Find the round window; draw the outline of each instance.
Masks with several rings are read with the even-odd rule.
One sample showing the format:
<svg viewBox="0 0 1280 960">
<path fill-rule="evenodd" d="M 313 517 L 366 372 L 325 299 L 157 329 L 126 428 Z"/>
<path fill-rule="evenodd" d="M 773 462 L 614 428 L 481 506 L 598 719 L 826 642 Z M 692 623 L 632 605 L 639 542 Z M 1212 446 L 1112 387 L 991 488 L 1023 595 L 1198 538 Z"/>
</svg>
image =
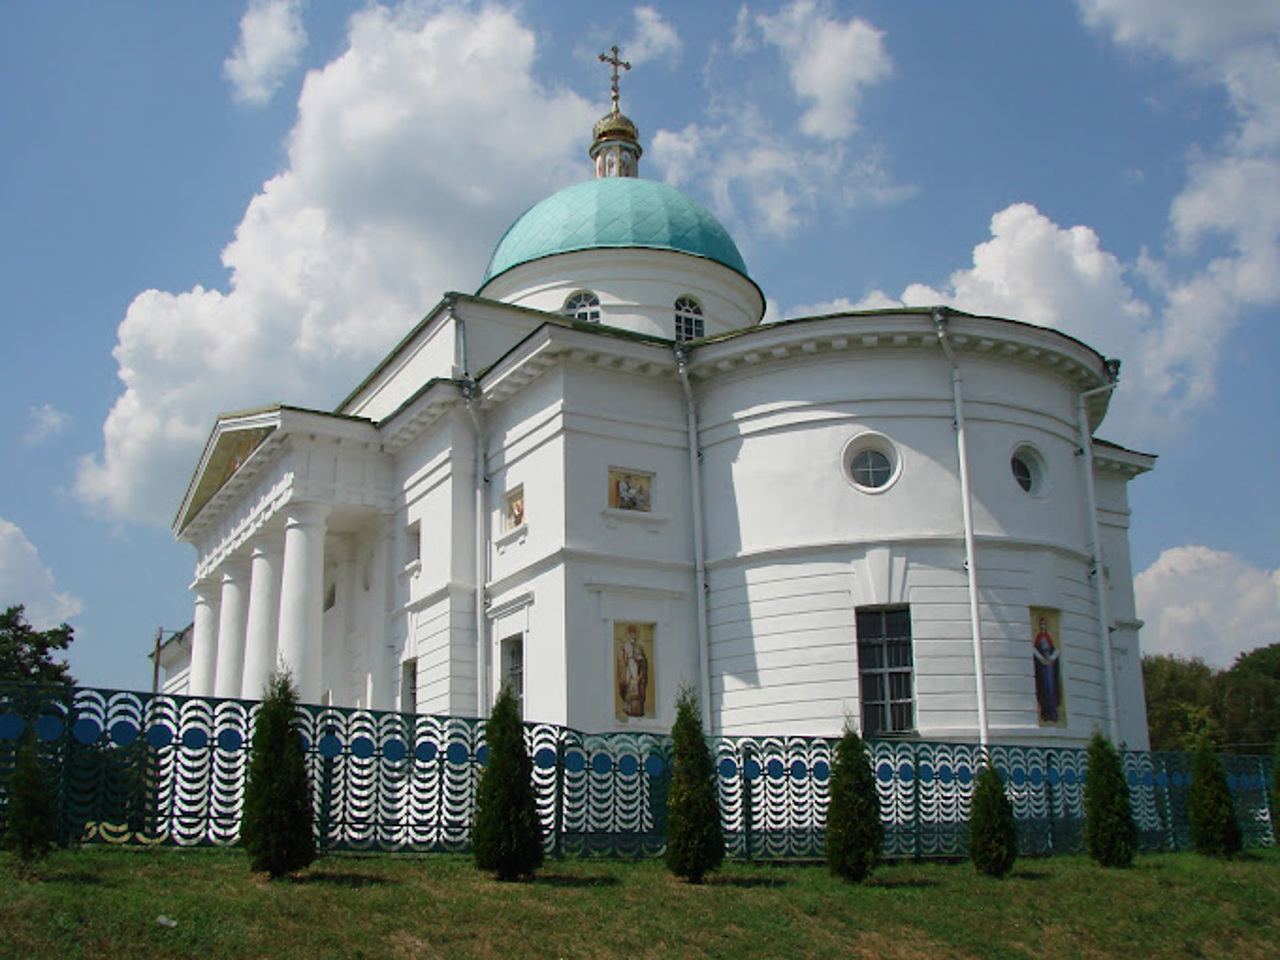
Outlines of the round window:
<svg viewBox="0 0 1280 960">
<path fill-rule="evenodd" d="M 891 486 L 900 474 L 901 462 L 897 449 L 887 437 L 877 433 L 866 433 L 854 438 L 845 447 L 843 462 L 847 478 L 859 489 L 865 492 L 880 492 Z"/>
<path fill-rule="evenodd" d="M 1041 496 L 1046 490 L 1046 472 L 1043 459 L 1035 449 L 1028 445 L 1021 445 L 1015 449 L 1010 458 L 1010 469 L 1015 482 L 1025 492 L 1033 496 Z"/>
<path fill-rule="evenodd" d="M 1011 469 L 1017 483 L 1025 492 L 1032 492 L 1034 475 L 1031 467 L 1023 457 L 1016 455 L 1011 458 Z"/>
<path fill-rule="evenodd" d="M 862 451 L 855 455 L 851 463 L 851 474 L 855 482 L 861 486 L 877 489 L 886 485 L 892 476 L 892 464 L 888 457 L 880 451 L 872 449 Z"/>
</svg>

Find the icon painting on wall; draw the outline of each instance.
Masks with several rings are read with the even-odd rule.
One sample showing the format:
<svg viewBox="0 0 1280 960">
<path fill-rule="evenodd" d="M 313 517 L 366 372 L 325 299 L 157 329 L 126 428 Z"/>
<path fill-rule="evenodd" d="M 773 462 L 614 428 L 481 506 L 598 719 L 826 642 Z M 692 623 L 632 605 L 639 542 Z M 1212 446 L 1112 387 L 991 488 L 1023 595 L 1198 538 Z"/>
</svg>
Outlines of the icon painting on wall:
<svg viewBox="0 0 1280 960">
<path fill-rule="evenodd" d="M 652 718 L 656 717 L 654 682 L 654 640 L 655 624 L 617 621 L 613 625 L 615 715 L 619 720 Z"/>
<path fill-rule="evenodd" d="M 1033 661 L 1038 718 L 1040 726 L 1066 726 L 1065 694 L 1062 681 L 1063 671 L 1059 627 L 1059 611 L 1046 608 L 1031 607 L 1030 616 L 1033 633 Z"/>
<path fill-rule="evenodd" d="M 651 511 L 651 492 L 653 476 L 649 474 L 615 469 L 609 469 L 609 506 L 615 509 L 647 512 Z"/>
</svg>

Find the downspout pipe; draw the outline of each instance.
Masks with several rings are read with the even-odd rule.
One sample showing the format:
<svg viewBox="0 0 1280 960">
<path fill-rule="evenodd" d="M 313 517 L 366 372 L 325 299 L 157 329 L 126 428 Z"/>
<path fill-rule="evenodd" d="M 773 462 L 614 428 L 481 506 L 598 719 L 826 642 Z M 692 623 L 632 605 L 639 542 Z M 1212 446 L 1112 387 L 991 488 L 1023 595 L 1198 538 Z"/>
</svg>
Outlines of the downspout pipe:
<svg viewBox="0 0 1280 960">
<path fill-rule="evenodd" d="M 710 735 L 716 735 L 712 723 L 710 699 L 709 638 L 704 529 L 702 511 L 701 453 L 698 441 L 698 426 L 695 403 L 688 373 L 689 346 L 682 343 L 675 346 L 678 373 L 684 392 L 686 405 L 695 572 L 695 590 L 699 660 L 699 688 L 703 728 Z"/>
<path fill-rule="evenodd" d="M 1107 359 L 1105 365 L 1109 382 L 1099 387 L 1081 392 L 1078 397 L 1077 412 L 1082 462 L 1090 533 L 1091 576 L 1095 590 L 1099 639 L 1102 650 L 1109 733 L 1112 743 L 1119 745 L 1118 704 L 1116 695 L 1108 593 L 1101 546 L 1094 464 L 1092 434 L 1088 419 L 1087 403 L 1090 398 L 1111 392 L 1118 386 L 1119 360 Z"/>
<path fill-rule="evenodd" d="M 985 755 L 989 742 L 984 656 L 979 605 L 978 579 L 972 510 L 972 498 L 968 466 L 966 430 L 964 417 L 963 380 L 949 337 L 949 316 L 945 307 L 934 307 L 932 314 L 938 339 L 951 369 L 953 403 L 961 497 L 970 623 L 975 675 L 979 743 Z"/>
<path fill-rule="evenodd" d="M 467 367 L 466 330 L 464 321 L 454 313 L 454 300 L 448 300 L 447 309 L 457 328 L 458 356 L 462 371 L 462 392 L 474 433 L 473 495 L 474 505 L 474 610 L 476 641 L 476 716 L 482 718 L 488 715 L 490 700 L 488 688 L 488 657 L 486 601 L 487 559 L 487 530 L 486 487 L 488 483 L 485 467 L 485 440 L 478 412 L 481 390 L 479 383 L 471 376 Z"/>
</svg>

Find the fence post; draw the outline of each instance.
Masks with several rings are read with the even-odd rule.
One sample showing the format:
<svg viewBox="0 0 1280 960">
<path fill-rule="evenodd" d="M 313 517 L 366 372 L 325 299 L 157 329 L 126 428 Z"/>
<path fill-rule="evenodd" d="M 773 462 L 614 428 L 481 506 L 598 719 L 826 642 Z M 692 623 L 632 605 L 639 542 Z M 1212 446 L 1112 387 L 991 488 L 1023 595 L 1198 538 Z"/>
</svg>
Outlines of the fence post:
<svg viewBox="0 0 1280 960">
<path fill-rule="evenodd" d="M 565 758 L 564 731 L 562 727 L 558 732 L 556 738 L 556 762 L 554 808 L 554 820 L 553 824 L 554 834 L 554 857 L 563 858 L 563 823 L 564 801 L 564 764 Z"/>
<path fill-rule="evenodd" d="M 741 779 L 743 834 L 745 858 L 748 862 L 752 862 L 753 852 L 752 822 L 753 818 L 751 781 L 748 775 L 747 766 L 752 757 L 752 750 L 749 742 L 744 742 L 739 760 L 739 775 Z"/>
</svg>

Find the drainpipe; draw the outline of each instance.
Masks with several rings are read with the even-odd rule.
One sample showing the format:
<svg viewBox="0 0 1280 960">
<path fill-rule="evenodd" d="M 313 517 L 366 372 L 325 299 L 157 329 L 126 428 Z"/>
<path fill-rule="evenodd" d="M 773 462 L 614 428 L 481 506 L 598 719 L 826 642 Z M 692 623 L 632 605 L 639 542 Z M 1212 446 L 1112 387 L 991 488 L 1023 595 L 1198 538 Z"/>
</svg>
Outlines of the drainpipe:
<svg viewBox="0 0 1280 960">
<path fill-rule="evenodd" d="M 1099 638 L 1102 650 L 1110 736 L 1112 744 L 1119 744 L 1118 713 L 1115 685 L 1112 644 L 1106 580 L 1102 558 L 1092 444 L 1092 432 L 1089 425 L 1087 411 L 1087 400 L 1094 396 L 1110 393 L 1118 386 L 1119 360 L 1109 359 L 1104 361 L 1109 382 L 1099 387 L 1081 392 L 1078 398 L 1077 413 L 1081 444 L 1078 452 L 1082 457 L 1091 542 L 1090 549 L 1092 568 L 1090 575 L 1094 583 L 1099 627 Z"/>
<path fill-rule="evenodd" d="M 967 584 L 975 674 L 979 741 L 985 755 L 989 740 L 986 698 L 985 672 L 980 617 L 971 489 L 968 470 L 966 432 L 964 416 L 962 377 L 948 335 L 948 313 L 945 307 L 935 307 L 932 312 L 938 338 L 951 368 L 954 416 L 961 490 Z"/>
<path fill-rule="evenodd" d="M 700 466 L 701 454 L 698 442 L 698 427 L 695 404 L 687 370 L 690 348 L 684 343 L 675 345 L 678 373 L 685 395 L 686 403 L 695 568 L 695 593 L 697 612 L 701 710 L 703 726 L 710 736 L 716 734 L 712 724 L 710 704 L 709 637 L 706 586 L 704 531 L 702 513 L 702 488 Z"/>
<path fill-rule="evenodd" d="M 470 376 L 467 366 L 466 333 L 464 321 L 454 313 L 454 302 L 451 298 L 447 304 L 448 315 L 456 322 L 459 350 L 459 358 L 463 376 L 462 390 L 466 408 L 472 422 L 475 446 L 473 475 L 474 525 L 474 592 L 476 647 L 476 716 L 483 719 L 489 712 L 487 653 L 486 588 L 487 560 L 487 517 L 485 487 L 488 482 L 485 470 L 485 441 L 477 409 L 482 394 L 478 382 Z"/>
</svg>

